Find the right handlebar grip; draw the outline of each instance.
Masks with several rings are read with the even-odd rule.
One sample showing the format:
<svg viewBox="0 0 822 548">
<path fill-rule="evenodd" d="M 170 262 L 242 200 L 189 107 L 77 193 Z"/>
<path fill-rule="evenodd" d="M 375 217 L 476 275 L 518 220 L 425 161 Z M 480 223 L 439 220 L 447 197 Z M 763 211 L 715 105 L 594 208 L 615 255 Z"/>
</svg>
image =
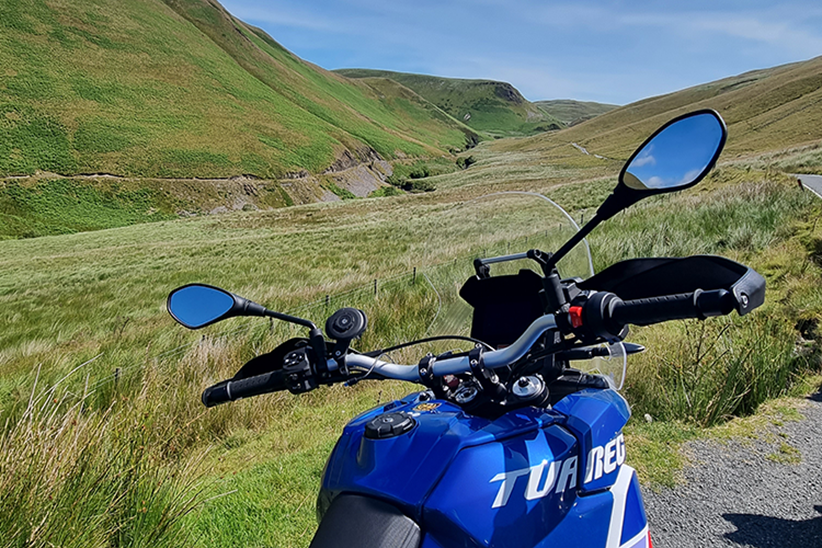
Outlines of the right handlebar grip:
<svg viewBox="0 0 822 548">
<path fill-rule="evenodd" d="M 207 407 L 212 407 L 224 403 L 237 400 L 243 398 L 286 389 L 282 369 L 242 379 L 223 381 L 208 388 L 202 393 L 202 402 Z"/>
<path fill-rule="evenodd" d="M 611 308 L 611 319 L 618 324 L 649 325 L 666 321 L 681 319 L 698 318 L 703 319 L 710 316 L 727 315 L 736 308 L 733 296 L 729 291 L 723 289 L 707 291 L 698 290 L 694 292 L 632 300 L 628 301 L 615 300 Z"/>
</svg>

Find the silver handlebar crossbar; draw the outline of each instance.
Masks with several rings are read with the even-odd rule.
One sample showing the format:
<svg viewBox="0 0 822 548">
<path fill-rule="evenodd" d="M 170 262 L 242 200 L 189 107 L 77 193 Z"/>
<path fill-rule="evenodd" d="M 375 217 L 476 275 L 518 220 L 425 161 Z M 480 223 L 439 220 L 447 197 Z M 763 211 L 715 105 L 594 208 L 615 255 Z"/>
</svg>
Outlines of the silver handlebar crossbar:
<svg viewBox="0 0 822 548">
<path fill-rule="evenodd" d="M 485 352 L 483 358 L 485 367 L 492 369 L 503 367 L 511 364 L 522 358 L 545 331 L 556 327 L 556 321 L 554 315 L 549 314 L 536 319 L 517 340 L 509 346 L 503 349 Z M 420 382 L 420 376 L 416 365 L 408 365 L 396 364 L 358 354 L 350 354 L 345 357 L 346 365 L 371 369 L 384 377 L 413 382 Z M 467 372 L 471 370 L 468 356 L 447 358 L 434 362 L 432 373 L 436 376 L 454 375 Z M 330 371 L 338 370 L 338 365 L 335 360 L 330 359 L 327 364 Z"/>
</svg>

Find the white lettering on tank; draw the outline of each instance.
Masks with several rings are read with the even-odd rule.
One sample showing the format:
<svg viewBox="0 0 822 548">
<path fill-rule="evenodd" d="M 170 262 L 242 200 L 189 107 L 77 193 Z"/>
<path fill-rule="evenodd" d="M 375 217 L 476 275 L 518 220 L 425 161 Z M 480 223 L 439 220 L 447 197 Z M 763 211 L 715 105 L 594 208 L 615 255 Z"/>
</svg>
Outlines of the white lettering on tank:
<svg viewBox="0 0 822 548">
<path fill-rule="evenodd" d="M 616 444 L 617 440 L 613 439 L 605 446 L 604 469 L 605 474 L 609 474 L 615 470 L 617 465 L 616 462 Z"/>
<path fill-rule="evenodd" d="M 577 487 L 579 457 L 575 455 L 563 461 L 553 461 L 543 460 L 538 464 L 530 467 L 496 474 L 489 483 L 502 482 L 492 504 L 492 508 L 499 508 L 507 505 L 520 477 L 529 475 L 523 498 L 529 501 L 547 497 L 553 489 L 556 494 Z M 624 437 L 621 433 L 604 445 L 592 448 L 587 455 L 584 484 L 599 479 L 605 474 L 610 474 L 625 462 L 626 452 Z"/>
<path fill-rule="evenodd" d="M 492 508 L 498 508 L 506 505 L 515 485 L 517 478 L 530 473 L 530 468 L 521 469 L 498 474 L 491 479 L 490 484 L 501 480 L 502 483 L 495 499 L 492 505 Z"/>
<path fill-rule="evenodd" d="M 588 484 L 592 479 L 601 477 L 603 468 L 603 457 L 604 451 L 603 447 L 599 446 L 592 449 L 589 453 L 586 469 L 586 473 L 584 482 Z"/>
<path fill-rule="evenodd" d="M 584 483 L 600 479 L 605 474 L 609 474 L 613 472 L 621 465 L 625 462 L 626 452 L 624 437 L 621 432 L 619 435 L 603 446 L 598 446 L 591 449 L 588 454 Z"/>
<path fill-rule="evenodd" d="M 624 438 L 623 434 L 620 434 L 617 439 L 617 449 L 616 453 L 617 457 L 617 464 L 622 465 L 625 461 L 626 455 L 626 451 Z"/>
<path fill-rule="evenodd" d="M 558 494 L 566 489 L 575 487 L 577 482 L 577 462 L 578 460 L 577 456 L 573 456 L 563 462 L 556 489 L 556 493 Z"/>
<path fill-rule="evenodd" d="M 547 460 L 543 460 L 539 465 L 535 466 L 530 469 L 530 474 L 525 496 L 526 500 L 534 500 L 540 498 L 545 497 L 553 487 L 556 475 L 555 470 L 556 462 L 552 461 L 549 466 Z M 539 486 L 541 482 L 544 470 L 547 466 L 548 470 L 541 489 Z"/>
</svg>

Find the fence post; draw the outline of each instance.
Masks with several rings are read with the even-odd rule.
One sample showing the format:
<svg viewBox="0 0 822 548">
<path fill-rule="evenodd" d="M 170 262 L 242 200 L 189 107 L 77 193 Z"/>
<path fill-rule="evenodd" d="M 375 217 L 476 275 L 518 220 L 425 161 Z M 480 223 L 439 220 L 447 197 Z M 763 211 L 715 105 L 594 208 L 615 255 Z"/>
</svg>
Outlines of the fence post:
<svg viewBox="0 0 822 548">
<path fill-rule="evenodd" d="M 412 281 L 412 285 L 415 285 L 416 281 L 417 269 L 416 267 L 413 267 Z"/>
<path fill-rule="evenodd" d="M 117 367 L 114 372 L 114 379 L 115 389 L 117 388 L 119 380 L 121 368 Z"/>
<path fill-rule="evenodd" d="M 377 292 L 378 288 L 377 283 L 378 285 L 378 280 L 376 279 L 375 278 L 373 286 L 374 288 L 374 293 L 375 297 L 377 296 Z"/>
<path fill-rule="evenodd" d="M 330 295 L 328 294 L 326 294 L 325 299 L 325 307 L 328 308 L 330 307 Z"/>
</svg>

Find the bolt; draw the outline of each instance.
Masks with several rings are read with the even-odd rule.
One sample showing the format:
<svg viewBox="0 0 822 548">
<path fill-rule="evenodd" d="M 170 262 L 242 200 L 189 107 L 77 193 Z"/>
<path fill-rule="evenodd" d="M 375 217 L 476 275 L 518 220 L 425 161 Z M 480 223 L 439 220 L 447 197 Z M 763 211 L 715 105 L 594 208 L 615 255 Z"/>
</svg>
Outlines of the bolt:
<svg viewBox="0 0 822 548">
<path fill-rule="evenodd" d="M 528 379 L 525 377 L 521 377 L 518 381 L 518 385 L 521 387 L 527 387 L 530 383 L 529 379 Z"/>
<path fill-rule="evenodd" d="M 420 375 L 423 376 L 427 376 L 428 372 L 427 369 L 423 368 L 420 371 Z"/>
</svg>

